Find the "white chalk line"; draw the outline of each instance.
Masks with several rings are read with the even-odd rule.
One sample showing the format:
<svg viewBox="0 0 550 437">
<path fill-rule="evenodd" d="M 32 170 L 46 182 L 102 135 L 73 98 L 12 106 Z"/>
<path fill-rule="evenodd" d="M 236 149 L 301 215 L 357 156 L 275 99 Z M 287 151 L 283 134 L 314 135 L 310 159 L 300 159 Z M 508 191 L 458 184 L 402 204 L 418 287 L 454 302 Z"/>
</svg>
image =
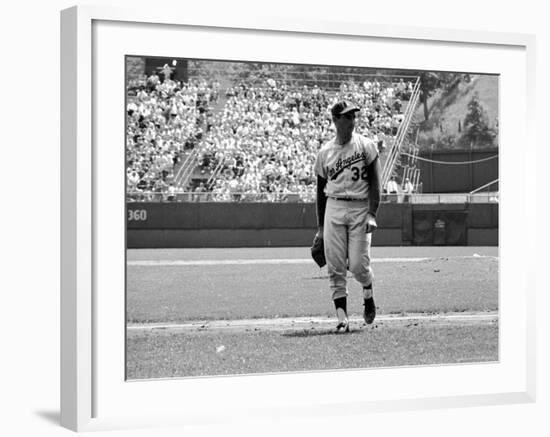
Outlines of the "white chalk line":
<svg viewBox="0 0 550 437">
<path fill-rule="evenodd" d="M 289 317 L 285 318 L 246 319 L 230 320 L 192 321 L 185 323 L 156 323 L 128 324 L 126 329 L 130 332 L 143 332 L 162 331 L 166 332 L 183 331 L 215 331 L 238 330 L 280 330 L 334 327 L 336 321 L 335 317 Z M 458 324 L 474 324 L 493 323 L 498 321 L 498 313 L 494 311 L 472 313 L 454 313 L 434 314 L 380 315 L 376 317 L 375 324 L 386 323 L 435 323 L 439 325 Z M 362 317 L 349 317 L 350 325 L 365 325 Z"/>
<path fill-rule="evenodd" d="M 315 265 L 311 258 L 298 259 L 244 259 L 222 260 L 131 260 L 127 261 L 127 266 L 206 266 L 229 265 L 264 265 L 303 264 L 308 264 Z M 411 263 L 434 260 L 467 259 L 499 259 L 495 256 L 488 256 L 475 255 L 471 256 L 428 257 L 402 257 L 374 258 L 370 259 L 372 263 Z"/>
</svg>

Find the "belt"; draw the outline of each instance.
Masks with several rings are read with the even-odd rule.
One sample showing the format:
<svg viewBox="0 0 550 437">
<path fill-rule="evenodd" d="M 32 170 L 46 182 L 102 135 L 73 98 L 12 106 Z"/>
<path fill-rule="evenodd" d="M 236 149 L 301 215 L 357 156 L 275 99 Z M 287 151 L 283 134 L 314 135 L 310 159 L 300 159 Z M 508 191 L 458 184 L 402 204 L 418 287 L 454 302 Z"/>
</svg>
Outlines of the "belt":
<svg viewBox="0 0 550 437">
<path fill-rule="evenodd" d="M 335 200 L 350 201 L 366 201 L 369 199 L 355 198 L 347 197 L 343 197 L 327 196 L 330 198 Z"/>
</svg>

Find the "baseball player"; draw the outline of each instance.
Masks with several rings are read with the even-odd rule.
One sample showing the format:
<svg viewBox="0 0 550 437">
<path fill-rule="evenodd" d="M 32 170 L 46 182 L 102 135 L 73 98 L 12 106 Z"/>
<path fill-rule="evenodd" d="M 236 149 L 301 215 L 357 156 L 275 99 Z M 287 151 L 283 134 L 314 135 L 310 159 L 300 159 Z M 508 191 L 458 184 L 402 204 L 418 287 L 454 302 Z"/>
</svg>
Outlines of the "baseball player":
<svg viewBox="0 0 550 437">
<path fill-rule="evenodd" d="M 374 142 L 354 132 L 356 114 L 361 110 L 350 101 L 340 101 L 331 108 L 332 120 L 336 129 L 336 136 L 321 147 L 314 166 L 317 176 L 317 213 L 318 231 L 314 239 L 323 239 L 331 292 L 338 320 L 336 332 L 349 332 L 349 325 L 347 313 L 347 299 L 348 293 L 346 276 L 348 268 L 363 288 L 364 309 L 363 316 L 366 323 L 370 324 L 374 321 L 376 310 L 373 295 L 373 274 L 370 262 L 370 248 L 372 232 L 377 229 L 376 216 L 380 200 L 380 166 L 377 147 Z"/>
</svg>

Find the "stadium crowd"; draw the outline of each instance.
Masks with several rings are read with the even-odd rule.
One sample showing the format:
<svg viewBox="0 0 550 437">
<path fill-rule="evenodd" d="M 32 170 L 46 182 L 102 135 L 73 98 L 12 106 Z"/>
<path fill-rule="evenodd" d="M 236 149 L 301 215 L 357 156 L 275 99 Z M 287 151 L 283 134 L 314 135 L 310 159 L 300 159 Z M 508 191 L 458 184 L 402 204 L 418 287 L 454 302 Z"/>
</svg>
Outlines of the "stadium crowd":
<svg viewBox="0 0 550 437">
<path fill-rule="evenodd" d="M 192 80 L 186 83 L 168 79 L 161 82 L 157 74 L 152 74 L 144 83 L 141 81 L 132 83 L 133 96 L 127 102 L 127 124 L 126 149 L 127 171 L 127 189 L 129 193 L 162 193 L 167 192 L 173 175 L 175 166 L 179 162 L 184 151 L 195 148 L 203 138 L 211 116 L 211 106 L 216 102 L 218 95 L 216 87 L 203 81 Z M 140 199 L 149 200 L 148 196 L 141 196 Z"/>
<path fill-rule="evenodd" d="M 291 89 L 268 78 L 263 86 L 253 86 L 243 82 L 226 90 L 221 99 L 219 83 L 194 80 L 184 84 L 167 78 L 163 82 L 155 73 L 145 80 L 135 84 L 136 96 L 128 102 L 127 169 L 128 193 L 139 193 L 136 197 L 129 196 L 129 200 L 173 199 L 177 190 L 171 183 L 175 168 L 185 150 L 196 149 L 200 170 L 209 181 L 187 189 L 195 192 L 185 200 L 232 201 L 283 201 L 291 199 L 306 201 L 315 201 L 315 178 L 313 172 L 315 157 L 322 144 L 334 135 L 329 109 L 336 100 L 345 98 L 353 101 L 363 109 L 355 131 L 374 139 L 382 152 L 393 141 L 403 117 L 402 111 L 403 101 L 408 99 L 411 84 L 401 81 L 397 84 L 382 84 L 375 78 L 361 83 L 343 83 L 338 91 L 327 91 L 316 86 Z M 226 103 L 217 111 L 211 111 L 220 99 Z"/>
</svg>

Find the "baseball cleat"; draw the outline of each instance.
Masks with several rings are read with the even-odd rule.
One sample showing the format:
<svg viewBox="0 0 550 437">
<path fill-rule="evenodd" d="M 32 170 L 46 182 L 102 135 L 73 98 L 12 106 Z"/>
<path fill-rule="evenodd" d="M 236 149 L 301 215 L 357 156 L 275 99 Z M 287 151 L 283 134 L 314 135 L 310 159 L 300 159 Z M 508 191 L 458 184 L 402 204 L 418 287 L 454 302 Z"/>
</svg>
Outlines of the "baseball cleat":
<svg viewBox="0 0 550 437">
<path fill-rule="evenodd" d="M 372 324 L 375 318 L 376 314 L 376 309 L 373 297 L 371 297 L 367 299 L 364 299 L 364 308 L 363 317 L 366 324 Z"/>
<path fill-rule="evenodd" d="M 349 333 L 350 331 L 349 326 L 349 322 L 347 319 L 343 321 L 339 321 L 336 327 L 336 331 L 337 333 L 342 332 Z"/>
<path fill-rule="evenodd" d="M 336 332 L 349 332 L 349 322 L 346 311 L 342 308 L 338 308 L 337 307 L 336 312 L 338 319 L 338 323 L 336 327 Z"/>
</svg>

